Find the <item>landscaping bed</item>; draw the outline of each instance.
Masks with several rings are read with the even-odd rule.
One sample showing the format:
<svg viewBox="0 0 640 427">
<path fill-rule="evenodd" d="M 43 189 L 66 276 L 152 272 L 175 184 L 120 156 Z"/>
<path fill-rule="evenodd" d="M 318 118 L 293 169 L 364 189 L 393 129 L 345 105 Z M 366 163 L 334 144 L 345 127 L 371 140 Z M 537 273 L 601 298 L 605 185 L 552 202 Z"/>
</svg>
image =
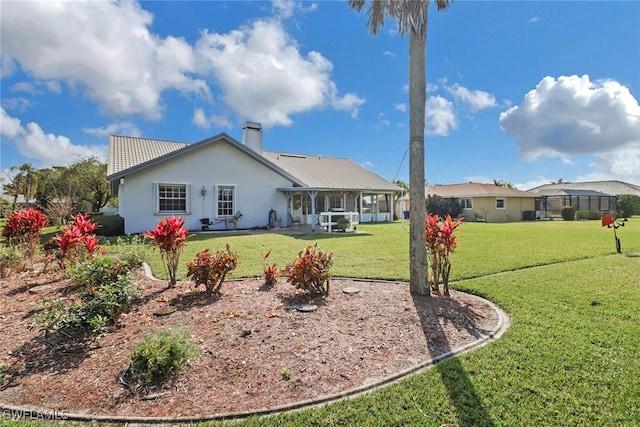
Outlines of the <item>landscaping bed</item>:
<svg viewBox="0 0 640 427">
<path fill-rule="evenodd" d="M 451 298 L 410 295 L 408 283 L 333 278 L 328 298 L 313 299 L 282 281 L 272 289 L 265 291 L 262 278 L 226 281 L 219 297 L 208 296 L 200 289 L 192 289 L 189 282 L 179 282 L 176 288 L 166 289 L 167 281 L 152 280 L 139 272 L 135 281 L 142 289 L 128 312 L 122 315 L 117 329 L 94 338 L 82 339 L 71 334 L 54 333 L 48 338 L 36 327 L 32 327 L 44 301 L 72 297 L 73 283 L 59 272 L 39 276 L 25 273 L 0 280 L 0 364 L 4 364 L 0 378 L 0 403 L 84 414 L 157 417 L 164 416 L 199 416 L 261 410 L 332 395 L 374 384 L 435 357 L 476 340 L 495 328 L 499 319 L 493 306 L 479 298 L 453 290 Z M 165 326 L 187 326 L 201 353 L 180 372 L 155 388 L 152 384 L 142 392 L 134 391 L 121 380 L 120 374 L 130 361 L 132 346 L 143 338 L 148 331 L 155 331 Z M 315 304 L 316 310 L 306 312 L 304 304 Z"/>
</svg>

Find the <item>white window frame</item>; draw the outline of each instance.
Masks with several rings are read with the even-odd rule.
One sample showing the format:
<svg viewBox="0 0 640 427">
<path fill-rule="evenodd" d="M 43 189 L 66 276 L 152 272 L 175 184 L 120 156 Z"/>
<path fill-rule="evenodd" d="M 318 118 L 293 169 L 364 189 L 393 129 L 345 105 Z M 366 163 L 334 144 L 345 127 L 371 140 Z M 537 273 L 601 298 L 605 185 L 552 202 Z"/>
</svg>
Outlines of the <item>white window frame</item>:
<svg viewBox="0 0 640 427">
<path fill-rule="evenodd" d="M 463 210 L 472 210 L 473 208 L 473 199 L 471 198 L 462 198 L 460 199 L 460 203 L 461 205 Z"/>
<path fill-rule="evenodd" d="M 345 198 L 344 194 L 336 193 L 332 193 L 328 195 L 328 210 L 330 211 L 333 209 L 345 209 Z M 333 206 L 336 204 L 333 202 L 337 202 L 338 206 Z"/>
<path fill-rule="evenodd" d="M 215 210 L 217 218 L 233 217 L 238 210 L 237 201 L 237 185 L 233 184 L 217 184 L 214 186 L 215 190 Z M 226 201 L 221 201 L 220 196 L 220 190 L 230 188 L 232 192 L 231 197 L 231 207 L 229 213 L 220 214 L 221 210 L 226 209 L 221 206 L 221 202 L 223 203 Z"/>
<path fill-rule="evenodd" d="M 506 198 L 496 198 L 495 201 L 495 206 L 497 210 L 505 210 L 507 207 L 507 202 Z M 498 205 L 499 201 L 502 201 L 502 207 L 499 207 Z"/>
<path fill-rule="evenodd" d="M 155 213 L 159 215 L 176 214 L 184 214 L 186 215 L 191 213 L 191 184 L 187 183 L 176 183 L 162 182 L 153 183 L 153 189 L 155 208 Z M 178 209 L 171 209 L 161 210 L 160 196 L 160 192 L 163 187 L 179 187 L 184 188 L 184 194 L 185 208 L 184 210 Z"/>
</svg>

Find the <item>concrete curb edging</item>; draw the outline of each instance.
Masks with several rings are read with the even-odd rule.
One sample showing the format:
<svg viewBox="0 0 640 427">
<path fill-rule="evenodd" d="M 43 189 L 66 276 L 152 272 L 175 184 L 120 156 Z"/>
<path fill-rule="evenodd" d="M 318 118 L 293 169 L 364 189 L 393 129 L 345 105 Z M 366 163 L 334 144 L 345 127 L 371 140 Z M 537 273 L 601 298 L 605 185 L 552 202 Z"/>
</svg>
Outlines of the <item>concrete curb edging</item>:
<svg viewBox="0 0 640 427">
<path fill-rule="evenodd" d="M 151 417 L 83 414 L 8 405 L 0 402 L 0 420 L 32 421 L 73 421 L 90 423 L 135 424 L 159 424 L 192 423 L 211 421 L 221 421 L 247 418 L 253 416 L 268 416 L 322 405 L 339 401 L 348 398 L 353 398 L 399 381 L 407 377 L 424 371 L 442 361 L 473 350 L 480 348 L 501 337 L 510 325 L 510 319 L 504 311 L 492 302 L 478 296 L 467 294 L 484 301 L 492 307 L 498 318 L 498 322 L 495 328 L 474 341 L 422 362 L 372 383 L 363 385 L 337 393 L 320 397 L 257 410 L 207 415 L 176 417 Z M 57 419 L 47 419 L 47 415 L 53 414 Z M 145 266 L 145 272 L 152 278 L 149 271 Z"/>
</svg>

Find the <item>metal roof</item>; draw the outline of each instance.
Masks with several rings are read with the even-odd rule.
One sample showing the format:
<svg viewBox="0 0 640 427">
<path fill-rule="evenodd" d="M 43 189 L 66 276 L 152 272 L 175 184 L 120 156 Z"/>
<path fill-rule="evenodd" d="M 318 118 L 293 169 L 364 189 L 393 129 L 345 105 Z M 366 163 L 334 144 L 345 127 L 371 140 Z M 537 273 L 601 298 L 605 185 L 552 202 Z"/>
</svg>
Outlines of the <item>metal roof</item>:
<svg viewBox="0 0 640 427">
<path fill-rule="evenodd" d="M 193 144 L 147 138 L 110 135 L 107 180 L 114 181 L 124 176 L 152 165 L 166 161 L 185 152 L 209 143 L 226 142 L 292 181 L 294 185 L 291 189 L 310 188 L 321 190 L 358 190 L 388 192 L 400 191 L 400 188 L 349 159 L 333 157 L 265 151 L 260 154 L 223 133 Z"/>
<path fill-rule="evenodd" d="M 145 163 L 161 157 L 172 152 L 179 150 L 189 145 L 188 143 L 146 138 L 115 135 L 111 135 L 109 141 L 109 148 L 107 177 L 118 174 L 123 171 Z"/>
<path fill-rule="evenodd" d="M 290 174 L 294 176 L 306 187 L 325 190 L 362 190 L 392 192 L 400 191 L 400 188 L 347 158 L 330 157 L 319 155 L 311 155 L 264 151 L 263 156 Z"/>
</svg>

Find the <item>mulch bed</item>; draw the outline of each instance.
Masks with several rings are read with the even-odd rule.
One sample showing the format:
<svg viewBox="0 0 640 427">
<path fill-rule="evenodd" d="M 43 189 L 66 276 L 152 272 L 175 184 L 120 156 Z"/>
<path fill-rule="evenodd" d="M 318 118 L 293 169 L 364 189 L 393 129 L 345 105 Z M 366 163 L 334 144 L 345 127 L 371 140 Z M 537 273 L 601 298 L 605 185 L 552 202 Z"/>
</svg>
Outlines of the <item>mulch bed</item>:
<svg viewBox="0 0 640 427">
<path fill-rule="evenodd" d="M 411 295 L 407 283 L 332 278 L 330 295 L 324 299 L 312 299 L 284 282 L 269 290 L 264 290 L 262 278 L 228 281 L 223 284 L 221 297 L 211 297 L 183 282 L 168 290 L 165 281 L 152 280 L 141 274 L 134 280 L 144 288 L 129 311 L 122 315 L 117 329 L 93 339 L 84 339 L 55 332 L 48 338 L 36 327 L 31 327 L 45 300 L 73 297 L 73 284 L 58 271 L 37 276 L 26 272 L 0 280 L 0 361 L 5 367 L 0 376 L 0 403 L 84 414 L 157 417 L 162 416 L 195 416 L 258 410 L 331 395 L 375 383 L 477 339 L 496 327 L 499 318 L 493 307 L 480 298 L 454 291 L 450 298 L 436 296 L 430 298 Z M 188 327 L 195 342 L 203 352 L 176 375 L 144 393 L 135 393 L 120 381 L 120 374 L 130 361 L 132 345 L 142 339 L 146 333 L 168 325 Z M 300 304 L 314 304 L 314 311 L 300 311 Z"/>
</svg>

